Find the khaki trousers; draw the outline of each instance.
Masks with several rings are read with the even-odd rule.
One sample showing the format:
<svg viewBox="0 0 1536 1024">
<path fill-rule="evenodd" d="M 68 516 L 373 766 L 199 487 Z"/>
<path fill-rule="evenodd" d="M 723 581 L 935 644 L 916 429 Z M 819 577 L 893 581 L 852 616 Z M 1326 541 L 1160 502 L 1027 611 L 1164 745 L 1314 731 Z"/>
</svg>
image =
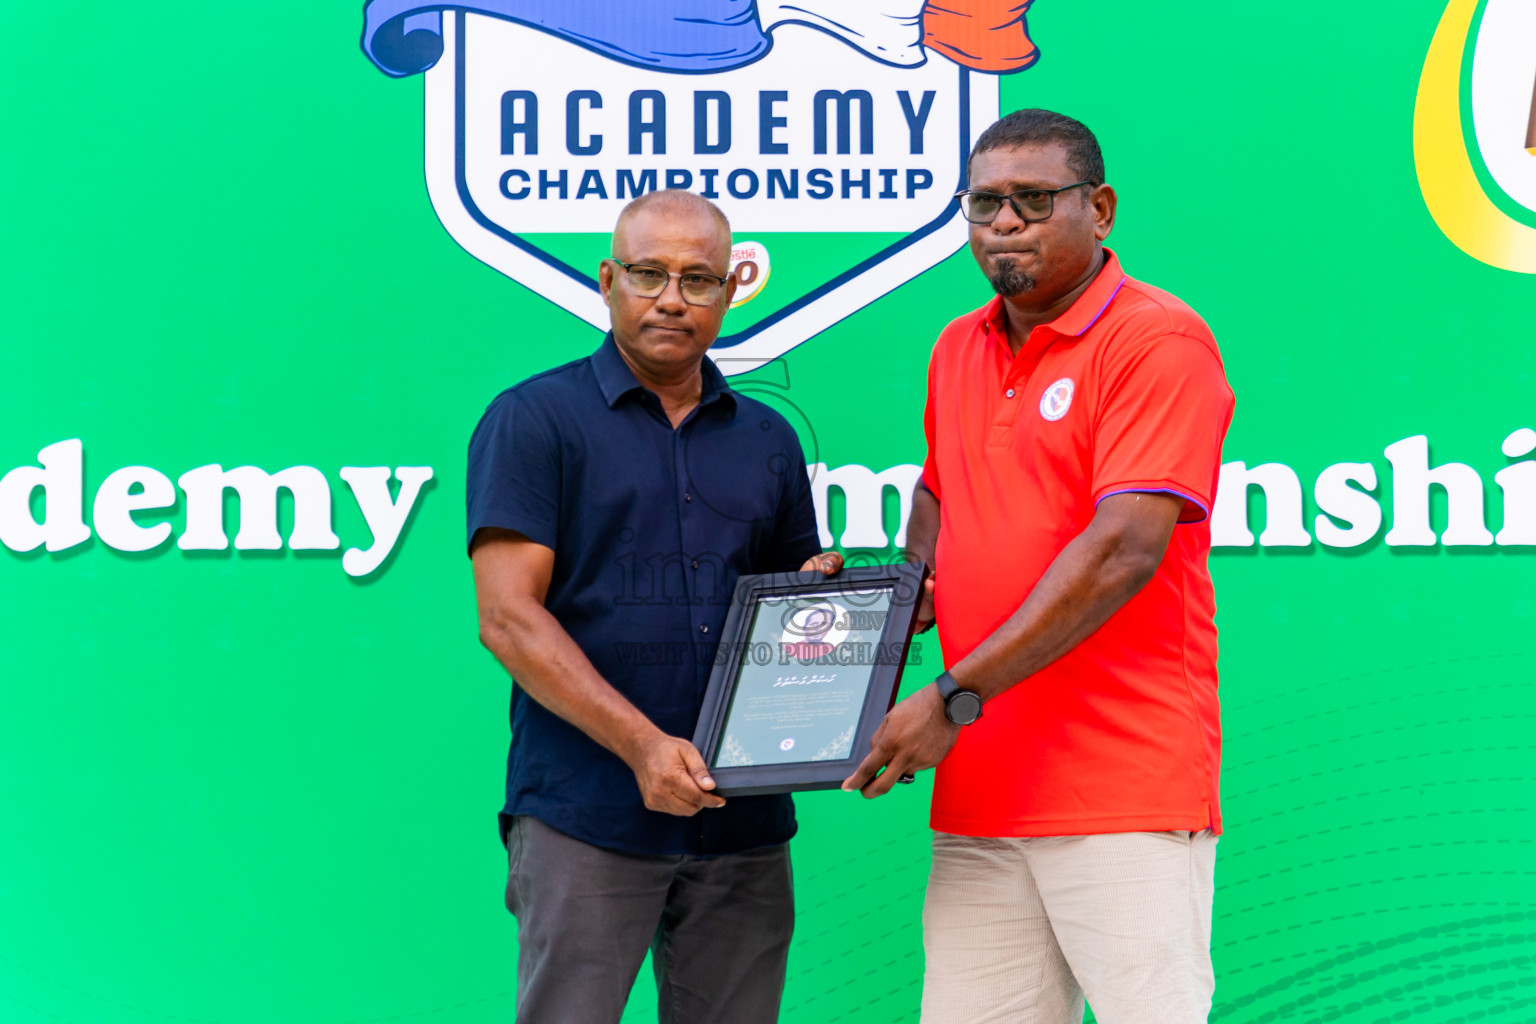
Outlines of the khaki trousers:
<svg viewBox="0 0 1536 1024">
<path fill-rule="evenodd" d="M 925 1024 L 1079 1024 L 1086 998 L 1100 1024 L 1202 1024 L 1207 1020 L 1214 988 L 1210 944 L 1216 836 L 1178 831 L 1033 838 L 991 838 L 934 833 L 932 865 L 923 916 L 926 961 L 921 1020 Z"/>
</svg>

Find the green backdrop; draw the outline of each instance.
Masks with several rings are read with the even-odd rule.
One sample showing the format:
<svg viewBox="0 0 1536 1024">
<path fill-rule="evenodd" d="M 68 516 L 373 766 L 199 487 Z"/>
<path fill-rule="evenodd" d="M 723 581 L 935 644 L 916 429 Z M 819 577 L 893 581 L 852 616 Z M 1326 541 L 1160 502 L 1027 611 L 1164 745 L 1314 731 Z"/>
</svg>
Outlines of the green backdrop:
<svg viewBox="0 0 1536 1024">
<path fill-rule="evenodd" d="M 8 4 L 0 216 L 0 471 L 32 463 L 46 444 L 83 440 L 86 506 L 107 472 L 136 463 L 175 476 L 201 464 L 320 467 L 332 482 L 341 545 L 367 545 L 368 531 L 336 473 L 341 466 L 432 465 L 436 473 L 392 559 L 371 577 L 349 578 L 334 552 L 115 552 L 96 539 L 64 551 L 0 554 L 0 1020 L 73 1024 L 487 1022 L 511 1019 L 517 930 L 500 903 L 505 859 L 493 832 L 502 786 L 508 679 L 479 645 L 462 537 L 463 446 L 485 403 L 506 384 L 595 348 L 598 332 L 464 253 L 440 226 L 422 186 L 422 79 L 388 80 L 358 52 L 359 6 L 274 1 L 259 19 L 220 4 Z M 1483 476 L 1490 529 L 1503 523 L 1500 441 L 1536 421 L 1531 278 L 1474 261 L 1441 235 L 1420 197 L 1411 149 L 1415 88 L 1443 3 L 1423 0 L 1302 7 L 1041 0 L 1028 15 L 1043 61 L 1002 81 L 1004 110 L 1034 104 L 1071 112 L 1098 131 L 1122 208 L 1112 241 L 1130 273 L 1175 292 L 1203 314 L 1221 342 L 1238 404 L 1225 458 L 1291 465 L 1306 488 L 1327 464 L 1374 461 L 1400 438 L 1426 433 L 1436 462 L 1465 461 Z M 1358 548 L 1221 548 L 1212 555 L 1222 642 L 1226 824 L 1218 865 L 1215 1021 L 1536 1021 L 1536 722 L 1533 547 L 1387 547 L 1378 539 Z M 802 796 L 795 852 L 799 916 L 784 1021 L 915 1021 L 922 966 L 919 914 L 927 861 L 925 781 L 873 804 L 837 792 Z M 963 252 L 789 353 L 789 395 L 814 426 L 820 462 L 881 467 L 920 461 L 924 363 L 939 328 L 988 294 Z M 625 1020 L 652 1018 L 645 971 Z"/>
</svg>

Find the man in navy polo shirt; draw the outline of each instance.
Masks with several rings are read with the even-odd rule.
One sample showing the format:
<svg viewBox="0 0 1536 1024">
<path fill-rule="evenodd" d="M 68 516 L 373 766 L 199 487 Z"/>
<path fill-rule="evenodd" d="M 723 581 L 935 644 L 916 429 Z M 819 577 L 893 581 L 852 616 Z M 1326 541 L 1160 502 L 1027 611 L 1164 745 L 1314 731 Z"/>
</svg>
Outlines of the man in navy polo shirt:
<svg viewBox="0 0 1536 1024">
<path fill-rule="evenodd" d="M 722 211 L 698 195 L 672 190 L 649 193 L 623 210 L 598 276 L 613 328 L 595 354 L 530 378 L 496 397 L 470 442 L 467 509 L 482 641 L 514 678 L 506 798 L 500 825 L 510 854 L 506 904 L 519 921 L 517 1022 L 596 1024 L 618 1020 L 648 947 L 653 953 L 661 1020 L 667 1024 L 767 1024 L 777 1019 L 794 916 L 787 844 L 797 827 L 788 795 L 722 799 L 691 741 L 729 601 L 739 575 L 807 569 L 837 572 L 840 556 L 821 555 L 804 455 L 795 434 L 780 414 L 732 390 L 707 353 L 737 285 L 727 270 L 732 236 Z"/>
</svg>

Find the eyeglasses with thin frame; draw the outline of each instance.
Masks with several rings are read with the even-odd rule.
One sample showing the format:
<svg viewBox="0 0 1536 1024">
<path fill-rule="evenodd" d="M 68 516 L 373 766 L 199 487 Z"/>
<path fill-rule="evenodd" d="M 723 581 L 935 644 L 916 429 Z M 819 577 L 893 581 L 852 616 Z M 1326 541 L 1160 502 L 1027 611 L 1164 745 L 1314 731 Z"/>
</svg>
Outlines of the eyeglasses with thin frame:
<svg viewBox="0 0 1536 1024">
<path fill-rule="evenodd" d="M 687 304 L 701 306 L 712 305 L 719 297 L 729 278 L 698 272 L 673 273 L 657 267 L 635 263 L 626 263 L 610 256 L 611 261 L 623 269 L 631 289 L 641 298 L 656 298 L 664 292 L 672 278 L 678 278 L 680 293 Z"/>
<path fill-rule="evenodd" d="M 993 223 L 1005 200 L 1021 220 L 1027 223 L 1048 220 L 1053 214 L 1055 197 L 1063 192 L 1084 186 L 1096 187 L 1093 182 L 1082 181 L 1053 189 L 1030 188 L 1003 194 L 986 191 L 961 190 L 954 195 L 960 200 L 963 213 L 968 221 L 979 224 Z"/>
</svg>

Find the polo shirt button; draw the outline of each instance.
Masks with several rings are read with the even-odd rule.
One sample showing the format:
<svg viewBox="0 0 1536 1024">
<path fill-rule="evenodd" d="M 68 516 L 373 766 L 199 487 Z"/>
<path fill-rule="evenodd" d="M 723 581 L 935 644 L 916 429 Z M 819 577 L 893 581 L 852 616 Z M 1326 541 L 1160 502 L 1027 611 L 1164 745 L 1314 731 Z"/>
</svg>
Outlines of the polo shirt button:
<svg viewBox="0 0 1536 1024">
<path fill-rule="evenodd" d="M 1007 398 L 1011 398 L 1015 396 L 1015 390 L 1011 388 L 1006 390 L 1005 395 Z"/>
<path fill-rule="evenodd" d="M 684 498 L 685 502 L 691 502 L 692 498 L 691 493 L 685 492 Z"/>
<path fill-rule="evenodd" d="M 699 628 L 702 634 L 707 634 L 709 631 L 707 624 L 701 624 Z"/>
<path fill-rule="evenodd" d="M 691 567 L 696 570 L 699 568 L 699 564 L 698 560 L 692 560 Z"/>
</svg>

